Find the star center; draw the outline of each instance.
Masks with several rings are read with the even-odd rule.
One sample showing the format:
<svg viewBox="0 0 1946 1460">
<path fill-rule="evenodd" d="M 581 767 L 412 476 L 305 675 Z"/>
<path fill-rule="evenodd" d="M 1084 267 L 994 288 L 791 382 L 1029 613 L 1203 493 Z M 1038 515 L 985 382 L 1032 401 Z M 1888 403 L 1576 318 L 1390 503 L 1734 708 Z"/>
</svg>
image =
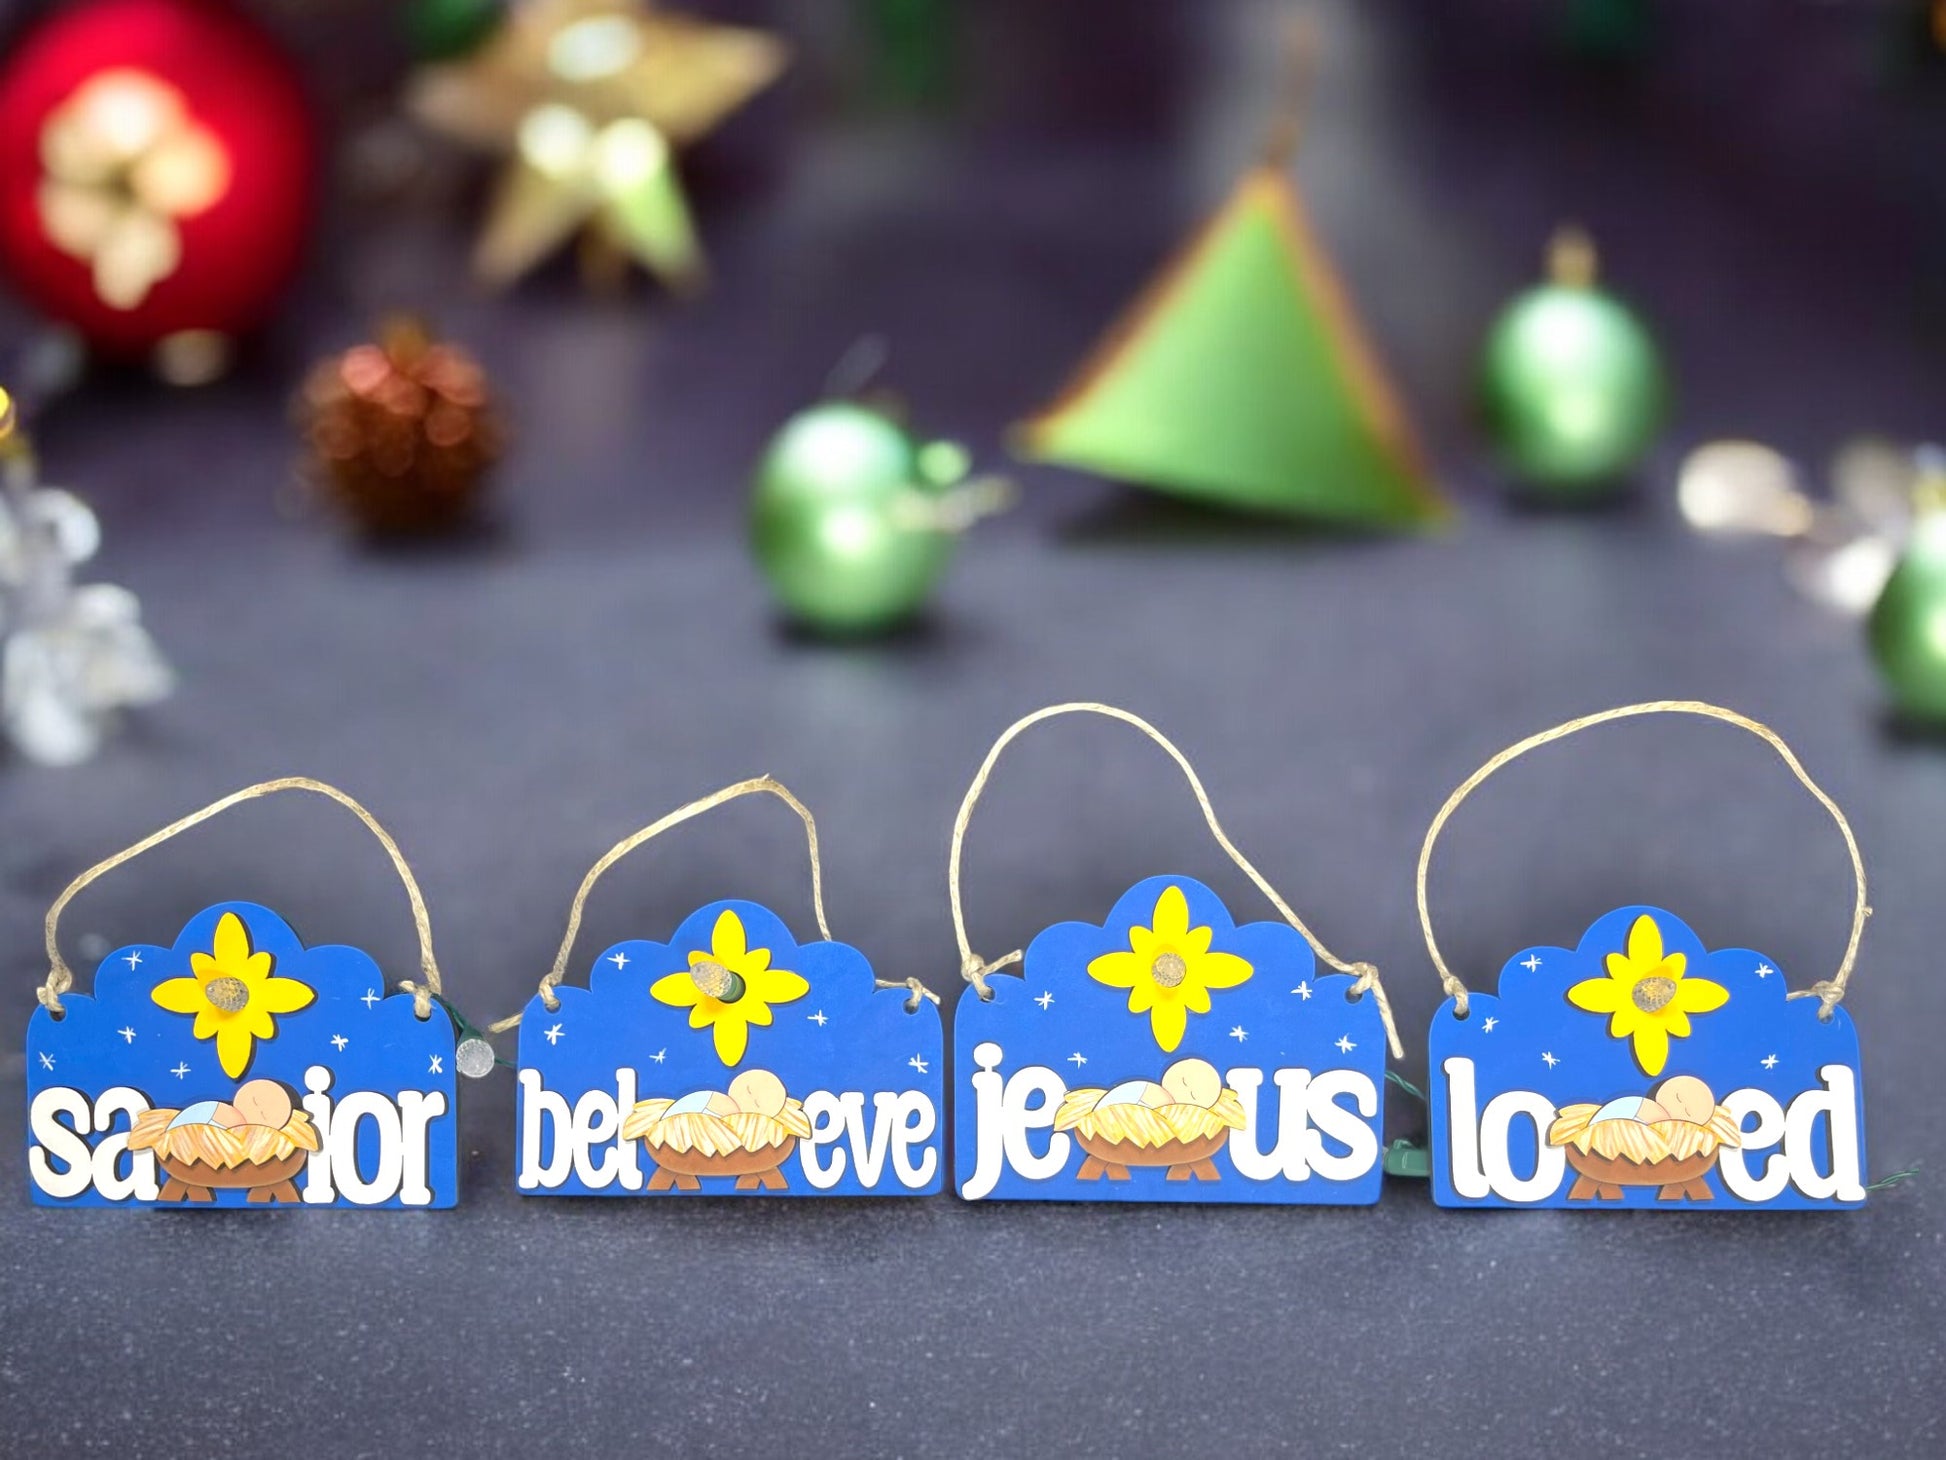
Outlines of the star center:
<svg viewBox="0 0 1946 1460">
<path fill-rule="evenodd" d="M 210 980 L 204 988 L 205 997 L 212 1006 L 230 1013 L 240 1012 L 249 1005 L 249 989 L 242 979 L 232 975 L 223 975 Z"/>
<path fill-rule="evenodd" d="M 1184 982 L 1188 971 L 1186 961 L 1178 954 L 1172 951 L 1165 951 L 1155 958 L 1151 967 L 1151 976 L 1157 985 L 1168 988 L 1178 987 Z"/>
<path fill-rule="evenodd" d="M 1658 975 L 1638 979 L 1631 992 L 1632 1000 L 1638 1009 L 1646 1013 L 1656 1013 L 1666 1007 L 1675 997 L 1677 985 L 1673 979 Z"/>
<path fill-rule="evenodd" d="M 723 1003 L 734 1003 L 745 993 L 745 981 L 736 973 L 713 961 L 705 960 L 696 964 L 691 971 L 692 980 L 702 992 Z"/>
</svg>

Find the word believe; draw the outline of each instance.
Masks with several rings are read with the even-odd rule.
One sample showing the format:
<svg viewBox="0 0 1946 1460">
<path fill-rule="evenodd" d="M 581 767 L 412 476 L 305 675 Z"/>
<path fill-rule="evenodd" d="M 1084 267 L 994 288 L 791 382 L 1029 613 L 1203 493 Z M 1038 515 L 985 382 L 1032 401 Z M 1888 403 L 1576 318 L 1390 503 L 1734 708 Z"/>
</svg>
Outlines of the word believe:
<svg viewBox="0 0 1946 1460">
<path fill-rule="evenodd" d="M 627 1067 L 614 1070 L 614 1090 L 587 1089 L 570 1105 L 566 1096 L 545 1087 L 540 1071 L 524 1067 L 519 1073 L 521 1099 L 518 1186 L 524 1191 L 549 1191 L 562 1187 L 572 1177 L 589 1191 L 643 1192 L 646 1184 L 638 1141 L 619 1138 L 623 1117 L 638 1101 L 638 1074 Z M 887 1175 L 907 1190 L 919 1190 L 934 1181 L 940 1154 L 930 1142 L 939 1124 L 935 1101 L 921 1090 L 880 1091 L 872 1095 L 869 1120 L 863 1091 L 834 1092 L 819 1089 L 805 1095 L 802 1106 L 811 1126 L 810 1138 L 797 1142 L 795 1157 L 805 1179 L 819 1192 L 836 1187 L 850 1168 L 861 1186 L 875 1189 Z"/>
<path fill-rule="evenodd" d="M 403 1206 L 428 1206 L 435 1198 L 428 1182 L 428 1126 L 449 1111 L 445 1093 L 404 1090 L 392 1096 L 366 1089 L 331 1098 L 332 1071 L 314 1064 L 305 1071 L 302 1106 L 317 1129 L 318 1147 L 306 1160 L 299 1188 L 303 1204 L 377 1206 L 396 1200 Z M 37 1193 L 52 1201 L 68 1201 L 91 1192 L 107 1202 L 156 1202 L 161 1192 L 154 1152 L 127 1148 L 134 1119 L 153 1107 L 149 1097 L 131 1086 L 118 1085 L 95 1096 L 68 1086 L 47 1087 L 36 1093 L 29 1110 L 29 1170 Z"/>
</svg>

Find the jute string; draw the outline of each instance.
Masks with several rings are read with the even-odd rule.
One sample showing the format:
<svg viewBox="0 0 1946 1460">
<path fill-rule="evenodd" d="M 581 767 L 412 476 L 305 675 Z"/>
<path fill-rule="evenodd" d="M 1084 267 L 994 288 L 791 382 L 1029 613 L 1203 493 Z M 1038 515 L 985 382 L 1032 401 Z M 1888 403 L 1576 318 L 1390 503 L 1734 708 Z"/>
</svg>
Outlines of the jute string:
<svg viewBox="0 0 1946 1460">
<path fill-rule="evenodd" d="M 1280 101 L 1272 117 L 1263 145 L 1263 163 L 1279 170 L 1288 167 L 1298 152 L 1318 65 L 1319 43 L 1315 24 L 1309 15 L 1300 13 L 1292 18 L 1283 29 L 1280 47 L 1283 72 Z"/>
<path fill-rule="evenodd" d="M 1470 1000 L 1466 985 L 1449 968 L 1436 943 L 1430 918 L 1427 888 L 1430 861 L 1438 835 L 1462 802 L 1492 774 L 1527 752 L 1600 724 L 1643 715 L 1666 714 L 1696 715 L 1725 722 L 1751 733 L 1769 744 L 1796 778 L 1833 819 L 1843 839 L 1850 860 L 1855 886 L 1854 907 L 1848 942 L 1835 976 L 1788 995 L 1791 999 L 1817 997 L 1820 1001 L 1819 1019 L 1827 1020 L 1844 996 L 1857 956 L 1866 920 L 1871 916 L 1863 861 L 1853 830 L 1837 804 L 1811 777 L 1782 738 L 1768 726 L 1726 708 L 1703 702 L 1666 700 L 1624 706 L 1574 719 L 1529 737 L 1499 752 L 1451 793 L 1427 830 L 1418 863 L 1416 885 L 1418 913 L 1425 944 L 1446 995 L 1454 1000 L 1456 1015 L 1466 1018 Z"/>
<path fill-rule="evenodd" d="M 1206 790 L 1186 756 L 1149 722 L 1126 710 L 1096 702 L 1071 702 L 1044 707 L 1019 719 L 994 742 L 964 795 L 953 827 L 948 874 L 951 911 L 961 961 L 960 974 L 985 999 L 993 997 L 986 981 L 988 975 L 1022 960 L 1023 950 L 1017 949 L 1000 958 L 987 961 L 973 951 L 966 931 L 961 882 L 963 843 L 971 816 L 1003 751 L 1014 739 L 1036 723 L 1072 713 L 1096 714 L 1130 725 L 1149 738 L 1178 765 L 1195 797 L 1214 840 L 1234 864 L 1253 882 L 1280 915 L 1304 938 L 1319 959 L 1338 971 L 1355 976 L 1350 995 L 1356 999 L 1368 991 L 1375 997 L 1393 1056 L 1400 1059 L 1403 1054 L 1386 993 L 1375 966 L 1368 962 L 1344 962 L 1331 953 L 1262 874 L 1231 841 L 1221 825 Z"/>
<path fill-rule="evenodd" d="M 736 783 L 688 803 L 616 843 L 586 873 L 572 901 L 565 932 L 552 965 L 537 985 L 539 996 L 549 1012 L 558 1009 L 560 1003 L 554 991 L 564 979 L 589 896 L 599 879 L 626 855 L 674 827 L 748 794 L 769 794 L 784 802 L 804 823 L 809 857 L 814 916 L 822 939 L 832 941 L 824 907 L 818 834 L 813 814 L 787 787 L 767 774 Z M 922 997 L 938 1003 L 938 997 L 916 978 L 899 981 L 876 979 L 877 987 L 906 989 L 908 1010 L 916 1009 Z M 499 1033 L 520 1025 L 523 1014 L 517 1012 L 490 1025 L 488 1033 Z"/>
<path fill-rule="evenodd" d="M 59 950 L 58 921 L 71 900 L 99 878 L 155 847 L 241 803 L 287 791 L 304 791 L 324 796 L 349 810 L 384 847 L 408 896 L 419 946 L 421 981 L 400 980 L 399 987 L 413 996 L 417 1018 L 429 1018 L 434 999 L 441 995 L 441 975 L 434 955 L 427 909 L 415 877 L 394 839 L 361 803 L 332 785 L 306 777 L 287 777 L 254 784 L 207 805 L 94 865 L 71 881 L 47 911 L 44 927 L 49 974 L 36 992 L 37 1000 L 58 1018 L 64 1013 L 61 997 L 71 989 L 74 976 Z"/>
</svg>

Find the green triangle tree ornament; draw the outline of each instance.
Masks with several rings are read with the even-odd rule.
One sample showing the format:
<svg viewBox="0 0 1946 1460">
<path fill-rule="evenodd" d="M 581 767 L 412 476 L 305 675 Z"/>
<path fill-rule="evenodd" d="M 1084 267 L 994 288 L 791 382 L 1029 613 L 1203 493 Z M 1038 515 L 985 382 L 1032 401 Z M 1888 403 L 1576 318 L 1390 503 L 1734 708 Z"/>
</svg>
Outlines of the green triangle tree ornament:
<svg viewBox="0 0 1946 1460">
<path fill-rule="evenodd" d="M 1279 149 L 1244 175 L 1223 207 L 1144 291 L 1054 403 L 1019 427 L 1014 449 L 1027 459 L 1075 467 L 1177 496 L 1227 507 L 1362 527 L 1406 527 L 1444 518 L 1449 509 L 1433 486 L 1412 429 L 1309 222 Z"/>
</svg>

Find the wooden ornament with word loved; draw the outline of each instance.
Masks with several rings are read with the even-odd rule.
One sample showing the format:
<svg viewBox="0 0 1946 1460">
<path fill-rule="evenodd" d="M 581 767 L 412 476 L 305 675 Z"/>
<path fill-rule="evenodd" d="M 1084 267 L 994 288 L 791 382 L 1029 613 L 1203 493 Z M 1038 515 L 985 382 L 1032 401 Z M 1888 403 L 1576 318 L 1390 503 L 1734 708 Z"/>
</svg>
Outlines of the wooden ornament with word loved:
<svg viewBox="0 0 1946 1460">
<path fill-rule="evenodd" d="M 1380 1196 L 1388 1011 L 1374 969 L 1333 959 L 1221 831 L 1201 784 L 1178 750 L 1145 721 L 1110 706 L 1079 704 L 1049 707 L 1016 723 L 997 741 L 961 806 L 949 878 L 967 988 L 955 1012 L 955 1182 L 963 1199 L 1316 1204 L 1371 1204 Z M 1001 750 L 1032 722 L 1077 710 L 1105 715 L 1143 730 L 1182 767 L 1220 845 L 1284 914 L 1285 921 L 1238 924 L 1215 892 L 1188 876 L 1151 876 L 1124 893 L 1100 924 L 1066 921 L 1043 930 L 1021 954 L 986 964 L 966 944 L 959 889 L 960 850 L 969 815 Z M 1021 976 L 987 977 L 1019 959 Z M 1320 956 L 1341 972 L 1319 974 Z"/>
<path fill-rule="evenodd" d="M 439 981 L 420 895 L 388 835 L 351 799 L 321 784 L 292 779 L 249 789 L 193 816 L 77 880 L 48 914 L 51 975 L 27 1031 L 28 1162 L 33 1200 L 53 1206 L 319 1207 L 392 1208 L 452 1207 L 457 1198 L 455 1041 L 452 1021 L 431 1003 Z M 388 995 L 381 967 L 361 949 L 306 945 L 278 914 L 250 902 L 222 902 L 194 916 L 170 945 L 138 944 L 113 951 L 99 963 L 91 995 L 73 994 L 53 936 L 60 909 L 102 870 L 241 799 L 284 789 L 316 790 L 350 807 L 380 836 L 403 874 L 419 925 L 425 982 Z"/>
<path fill-rule="evenodd" d="M 526 1195 L 915 1196 L 937 1193 L 943 1185 L 943 1034 L 935 998 L 916 982 L 880 982 L 862 952 L 830 938 L 823 911 L 814 822 L 786 788 L 766 777 L 733 786 L 682 809 L 618 845 L 583 881 L 556 967 L 519 1017 L 516 1189 Z M 812 852 L 819 941 L 799 943 L 779 916 L 751 901 L 712 902 L 684 920 L 665 943 L 632 938 L 596 957 L 586 990 L 559 984 L 588 892 L 606 866 L 670 825 L 755 790 L 777 795 L 804 818 Z"/>
<path fill-rule="evenodd" d="M 1857 1033 L 1841 1001 L 1868 913 L 1862 864 L 1848 823 L 1773 732 L 1733 712 L 1694 702 L 1658 702 L 1611 710 L 1544 733 L 1501 753 L 1452 796 L 1428 834 L 1420 862 L 1419 903 L 1427 942 L 1449 996 L 1432 1020 L 1429 1037 L 1431 1164 L 1434 1199 L 1447 1207 L 1694 1210 L 1819 1209 L 1860 1206 L 1866 1197 L 1862 1083 Z M 1436 835 L 1459 802 L 1492 771 L 1538 745 L 1606 720 L 1651 713 L 1698 714 L 1737 725 L 1767 740 L 1837 821 L 1851 855 L 1857 888 L 1851 941 L 1837 976 L 1813 989 L 1793 994 L 1776 959 L 1747 948 L 1712 949 L 1675 914 L 1648 906 L 1623 907 L 1596 920 L 1573 947 L 1528 947 L 1506 961 L 1494 993 L 1471 992 L 1444 966 L 1426 914 L 1425 874 Z"/>
</svg>

